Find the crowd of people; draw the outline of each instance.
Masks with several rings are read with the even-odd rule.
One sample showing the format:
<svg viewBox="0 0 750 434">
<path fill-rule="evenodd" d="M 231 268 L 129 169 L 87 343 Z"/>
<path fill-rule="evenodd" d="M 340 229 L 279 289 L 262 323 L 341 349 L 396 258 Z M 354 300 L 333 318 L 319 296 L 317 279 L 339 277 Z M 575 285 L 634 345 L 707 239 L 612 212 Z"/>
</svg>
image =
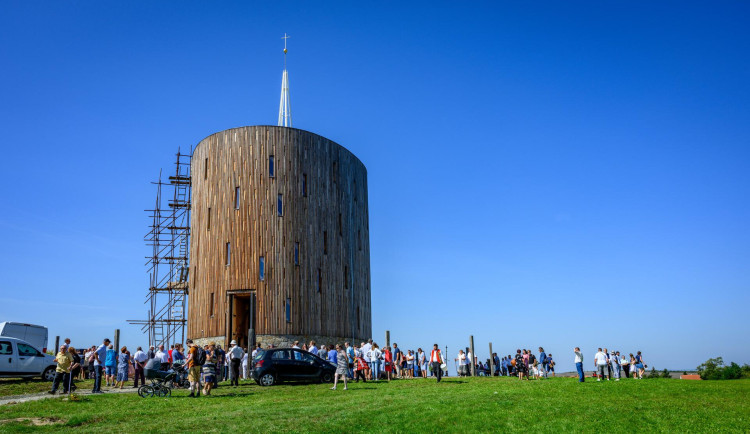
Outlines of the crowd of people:
<svg viewBox="0 0 750 434">
<path fill-rule="evenodd" d="M 597 381 L 601 381 L 606 378 L 607 382 L 614 377 L 614 381 L 619 381 L 624 372 L 626 378 L 642 379 L 647 367 L 643 359 L 641 351 L 637 351 L 635 355 L 631 353 L 627 356 L 621 355 L 619 351 L 615 351 L 609 352 L 607 348 L 599 348 L 594 357 L 595 374 Z M 583 366 L 583 356 L 579 348 L 577 346 L 574 350 L 575 358 L 574 358 L 579 378 L 579 382 L 585 382 L 585 376 Z"/>
<path fill-rule="evenodd" d="M 125 345 L 117 350 L 108 338 L 102 344 L 83 350 L 76 350 L 66 338 L 56 356 L 57 369 L 50 394 L 55 394 L 61 386 L 64 394 L 76 390 L 75 380 L 94 378 L 93 393 L 102 393 L 102 380 L 108 387 L 122 389 L 132 376 L 134 389 L 144 385 L 146 378 L 164 378 L 172 372 L 181 372 L 185 374 L 191 397 L 208 396 L 220 381 L 230 380 L 230 385 L 238 387 L 240 378 L 247 379 L 250 375 L 249 363 L 262 348 L 258 343 L 250 355 L 233 340 L 226 351 L 214 342 L 200 346 L 188 339 L 185 347 L 181 344 L 174 344 L 168 349 L 163 345 L 149 347 L 146 351 L 138 347 L 133 355 Z M 403 350 L 396 343 L 382 348 L 371 339 L 355 347 L 346 342 L 342 345 L 325 344 L 318 346 L 315 341 L 301 344 L 296 340 L 291 347 L 306 351 L 332 363 L 337 369 L 332 389 L 336 390 L 340 379 L 347 389 L 347 381 L 372 381 L 434 377 L 439 381 L 448 374 L 447 359 L 436 343 L 427 354 L 422 348 Z M 539 346 L 537 357 L 531 349 L 517 349 L 515 356 L 508 355 L 500 358 L 496 352 L 484 364 L 469 350 L 460 349 L 454 361 L 458 376 L 509 376 L 521 379 L 541 379 L 555 376 L 555 360 Z M 646 366 L 640 351 L 625 357 L 616 351 L 599 348 L 594 357 L 595 370 L 598 381 L 603 379 L 619 381 L 623 373 L 628 378 L 643 378 Z M 574 358 L 580 382 L 584 382 L 583 355 L 577 346 L 574 350 Z"/>
</svg>

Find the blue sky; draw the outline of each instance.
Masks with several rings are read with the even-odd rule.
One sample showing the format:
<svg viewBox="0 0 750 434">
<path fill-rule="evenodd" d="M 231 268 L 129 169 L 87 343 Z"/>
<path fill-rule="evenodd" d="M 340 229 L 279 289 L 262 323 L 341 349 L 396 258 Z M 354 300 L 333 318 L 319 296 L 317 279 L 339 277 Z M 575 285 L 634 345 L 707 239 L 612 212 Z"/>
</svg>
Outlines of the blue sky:
<svg viewBox="0 0 750 434">
<path fill-rule="evenodd" d="M 451 356 L 474 335 L 480 356 L 486 357 L 488 341 L 501 353 L 543 345 L 564 370 L 572 369 L 572 347 L 581 346 L 591 359 L 597 346 L 643 352 L 648 363 L 658 368 L 691 369 L 711 356 L 750 363 L 750 329 L 745 311 L 750 303 L 750 110 L 748 5 L 743 2 L 669 2 L 630 4 L 566 2 L 506 3 L 378 2 L 374 4 L 290 2 L 15 2 L 0 3 L 0 125 L 3 133 L 0 166 L 0 319 L 41 323 L 83 345 L 98 341 L 120 327 L 127 345 L 145 344 L 146 338 L 124 320 L 146 316 L 145 232 L 155 192 L 149 183 L 172 164 L 177 146 L 188 149 L 209 134 L 236 126 L 276 123 L 282 63 L 282 35 L 289 32 L 289 66 L 294 126 L 321 134 L 349 148 L 367 165 L 369 178 L 373 321 L 375 339 L 382 341 L 386 328 L 403 348 L 447 344 Z"/>
</svg>

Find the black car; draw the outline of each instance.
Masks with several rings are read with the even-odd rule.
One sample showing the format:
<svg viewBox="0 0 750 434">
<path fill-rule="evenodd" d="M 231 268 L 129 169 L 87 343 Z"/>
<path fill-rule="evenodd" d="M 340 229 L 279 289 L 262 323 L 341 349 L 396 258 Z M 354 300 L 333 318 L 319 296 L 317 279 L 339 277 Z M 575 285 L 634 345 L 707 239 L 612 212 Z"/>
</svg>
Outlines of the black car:
<svg viewBox="0 0 750 434">
<path fill-rule="evenodd" d="M 335 365 L 301 349 L 291 348 L 275 348 L 258 351 L 252 362 L 252 375 L 257 384 L 264 386 L 270 386 L 278 382 L 285 381 L 333 382 L 336 369 Z"/>
</svg>

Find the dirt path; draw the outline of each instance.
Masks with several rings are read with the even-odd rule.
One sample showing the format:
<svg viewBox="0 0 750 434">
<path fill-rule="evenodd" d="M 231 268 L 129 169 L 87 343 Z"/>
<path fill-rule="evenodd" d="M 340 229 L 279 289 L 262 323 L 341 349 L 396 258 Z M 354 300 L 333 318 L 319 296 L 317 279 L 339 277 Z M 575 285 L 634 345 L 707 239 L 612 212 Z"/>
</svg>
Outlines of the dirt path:
<svg viewBox="0 0 750 434">
<path fill-rule="evenodd" d="M 67 395 L 59 393 L 54 395 L 51 395 L 46 392 L 42 392 L 40 393 L 0 397 L 0 406 L 4 405 L 20 403 L 45 399 L 63 397 Z M 104 393 L 107 394 L 132 393 L 137 391 L 137 389 L 132 387 L 128 387 L 121 389 L 104 389 Z M 78 389 L 75 394 L 83 396 L 92 395 L 92 391 Z"/>
</svg>

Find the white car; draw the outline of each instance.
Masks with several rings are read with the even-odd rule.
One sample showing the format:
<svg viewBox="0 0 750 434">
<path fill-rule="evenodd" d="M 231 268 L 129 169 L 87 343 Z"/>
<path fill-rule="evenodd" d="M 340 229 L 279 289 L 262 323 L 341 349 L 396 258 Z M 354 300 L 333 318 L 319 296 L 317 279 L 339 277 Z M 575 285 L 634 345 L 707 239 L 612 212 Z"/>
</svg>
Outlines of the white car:
<svg viewBox="0 0 750 434">
<path fill-rule="evenodd" d="M 54 361 L 54 357 L 43 353 L 28 343 L 20 339 L 4 336 L 0 336 L 0 377 L 22 377 L 26 378 L 40 376 L 43 380 L 53 381 L 55 374 L 56 364 Z"/>
</svg>

